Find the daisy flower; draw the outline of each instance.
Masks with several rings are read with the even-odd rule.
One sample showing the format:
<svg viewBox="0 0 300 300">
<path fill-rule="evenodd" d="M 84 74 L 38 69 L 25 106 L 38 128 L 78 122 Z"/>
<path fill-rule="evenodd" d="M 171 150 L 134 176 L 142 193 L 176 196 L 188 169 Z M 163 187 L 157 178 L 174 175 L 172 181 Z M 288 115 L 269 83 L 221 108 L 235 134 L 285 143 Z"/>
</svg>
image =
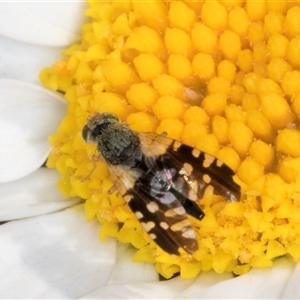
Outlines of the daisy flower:
<svg viewBox="0 0 300 300">
<path fill-rule="evenodd" d="M 286 1 L 276 2 L 210 1 L 137 2 L 73 2 L 0 4 L 1 104 L 0 207 L 0 237 L 1 281 L 0 294 L 5 298 L 164 298 L 297 298 L 300 294 L 298 286 L 299 266 L 293 262 L 299 259 L 298 175 L 299 141 L 296 118 L 299 114 L 297 56 L 300 12 L 298 5 Z M 166 132 L 172 137 L 221 158 L 235 171 L 244 194 L 243 201 L 229 205 L 209 194 L 200 202 L 207 215 L 198 225 L 200 250 L 191 257 L 170 258 L 151 242 L 121 198 L 115 194 L 107 194 L 111 184 L 104 164 L 97 161 L 97 167 L 88 179 L 92 166 L 91 158 L 95 152 L 93 146 L 85 144 L 80 135 L 88 114 L 95 111 L 115 113 L 138 131 Z M 165 281 L 159 279 L 157 272 L 168 278 L 180 271 L 181 276 Z M 37 74 L 46 65 L 52 66 L 42 70 L 39 77 L 48 90 L 39 85 Z M 84 9 L 88 18 L 79 34 Z M 41 167 L 48 157 L 47 166 L 56 170 Z M 58 58 L 63 48 L 64 59 Z"/>
</svg>

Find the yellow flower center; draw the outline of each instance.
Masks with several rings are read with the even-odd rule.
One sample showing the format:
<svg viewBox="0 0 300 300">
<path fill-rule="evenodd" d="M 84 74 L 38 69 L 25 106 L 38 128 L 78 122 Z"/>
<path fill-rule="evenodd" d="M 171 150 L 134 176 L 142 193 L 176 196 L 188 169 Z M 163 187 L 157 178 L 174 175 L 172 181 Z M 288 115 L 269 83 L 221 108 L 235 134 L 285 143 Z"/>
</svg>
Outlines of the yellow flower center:
<svg viewBox="0 0 300 300">
<path fill-rule="evenodd" d="M 125 243 L 131 243 L 137 250 L 134 260 L 154 263 L 158 272 L 167 278 L 180 271 L 182 278 L 194 278 L 199 272 L 214 269 L 217 273 L 228 272 L 243 274 L 252 267 L 261 268 L 271 266 L 275 257 L 288 254 L 297 262 L 300 257 L 300 138 L 298 117 L 300 113 L 300 7 L 296 2 L 284 1 L 221 0 L 217 1 L 120 1 L 102 2 L 89 0 L 86 15 L 90 17 L 89 23 L 83 25 L 80 42 L 63 51 L 64 58 L 41 71 L 40 78 L 43 84 L 51 89 L 63 92 L 68 103 L 67 115 L 62 121 L 56 133 L 48 137 L 53 149 L 48 160 L 48 167 L 57 169 L 62 176 L 58 186 L 66 196 L 78 196 L 86 199 L 85 208 L 87 219 L 97 218 L 102 224 L 100 238 L 114 237 Z M 213 155 L 225 162 L 237 173 L 237 180 L 242 186 L 244 195 L 242 201 L 235 203 L 226 203 L 220 196 L 206 195 L 199 203 L 207 215 L 201 222 L 191 218 L 197 232 L 200 248 L 193 256 L 185 255 L 174 257 L 165 253 L 153 243 L 122 198 L 117 195 L 107 193 L 113 184 L 109 178 L 105 164 L 94 157 L 98 155 L 94 145 L 87 145 L 80 135 L 88 115 L 94 112 L 112 112 L 136 131 L 163 133 L 167 132 L 169 136 Z"/>
</svg>

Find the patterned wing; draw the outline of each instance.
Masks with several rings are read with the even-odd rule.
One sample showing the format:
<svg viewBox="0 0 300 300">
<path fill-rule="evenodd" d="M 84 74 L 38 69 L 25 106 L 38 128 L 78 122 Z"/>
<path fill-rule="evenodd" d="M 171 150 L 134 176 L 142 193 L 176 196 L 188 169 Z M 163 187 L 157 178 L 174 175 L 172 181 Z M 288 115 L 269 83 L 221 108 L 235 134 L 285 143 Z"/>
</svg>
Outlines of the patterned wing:
<svg viewBox="0 0 300 300">
<path fill-rule="evenodd" d="M 139 180 L 133 189 L 129 191 L 131 198 L 128 203 L 130 207 L 142 225 L 153 241 L 165 251 L 170 254 L 179 255 L 179 248 L 183 248 L 187 252 L 193 254 L 198 248 L 198 244 L 195 232 L 190 221 L 187 217 L 186 211 L 178 200 L 174 196 L 172 193 L 167 192 L 161 195 L 161 199 L 159 201 L 149 193 L 147 185 L 143 180 Z M 167 200 L 168 203 L 163 203 Z"/>
<path fill-rule="evenodd" d="M 125 172 L 119 167 L 109 167 L 113 180 L 122 196 L 153 241 L 165 251 L 170 254 L 179 255 L 179 248 L 183 248 L 187 253 L 194 253 L 198 248 L 198 244 L 195 232 L 190 221 L 187 216 L 186 211 L 181 202 L 177 197 L 185 198 L 172 187 L 172 176 L 175 174 L 173 170 L 167 169 L 163 169 L 155 158 L 151 163 L 145 159 L 139 168 L 132 169 Z"/>
<path fill-rule="evenodd" d="M 182 177 L 187 183 L 190 188 L 187 188 L 181 192 L 191 200 L 195 201 L 201 199 L 206 189 L 208 188 L 212 189 L 215 194 L 223 196 L 226 201 L 238 201 L 241 196 L 240 186 L 234 182 L 233 177 L 235 174 L 233 170 L 220 160 L 208 154 L 169 138 L 151 133 L 147 134 L 141 134 L 141 139 L 143 142 L 145 150 L 150 151 L 149 156 L 153 150 L 154 155 L 163 155 L 173 162 L 176 168 L 180 173 Z"/>
<path fill-rule="evenodd" d="M 183 168 L 190 177 L 197 181 L 199 186 L 198 193 L 198 197 L 202 198 L 204 193 L 207 188 L 211 189 L 213 193 L 221 196 L 228 201 L 239 201 L 241 196 L 240 186 L 232 179 L 235 174 L 233 170 L 220 160 L 204 152 L 203 152 L 186 145 L 182 144 L 176 149 L 170 147 L 167 151 L 177 162 L 184 161 Z"/>
</svg>

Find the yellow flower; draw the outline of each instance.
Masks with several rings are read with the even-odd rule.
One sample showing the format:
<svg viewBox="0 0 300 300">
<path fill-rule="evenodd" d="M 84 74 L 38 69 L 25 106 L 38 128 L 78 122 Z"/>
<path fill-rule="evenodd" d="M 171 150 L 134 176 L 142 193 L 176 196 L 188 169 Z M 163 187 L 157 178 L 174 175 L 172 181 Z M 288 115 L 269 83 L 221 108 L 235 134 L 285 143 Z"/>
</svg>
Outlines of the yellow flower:
<svg viewBox="0 0 300 300">
<path fill-rule="evenodd" d="M 299 172 L 300 140 L 297 116 L 300 110 L 299 91 L 300 74 L 298 70 L 300 63 L 299 55 L 300 11 L 298 4 L 286 1 L 250 1 L 170 1 L 115 1 L 108 2 L 88 1 L 89 7 L 85 12 L 90 18 L 89 23 L 83 25 L 80 42 L 63 51 L 64 59 L 41 71 L 40 78 L 45 86 L 65 93 L 65 98 L 69 105 L 67 113 L 56 133 L 49 137 L 53 149 L 48 160 L 48 167 L 57 169 L 62 176 L 58 186 L 66 196 L 79 196 L 84 199 L 87 219 L 97 218 L 103 225 L 100 232 L 101 239 L 111 236 L 125 243 L 131 243 L 137 250 L 134 260 L 155 263 L 157 271 L 167 278 L 180 271 L 183 278 L 194 278 L 199 272 L 213 269 L 216 273 L 231 272 L 242 275 L 252 267 L 261 268 L 272 266 L 274 258 L 288 253 L 296 262 L 300 258 L 295 249 L 300 250 L 300 179 Z M 123 200 L 117 195 L 107 193 L 113 184 L 110 180 L 104 162 L 96 161 L 96 169 L 91 173 L 96 147 L 86 144 L 81 137 L 81 131 L 89 114 L 95 112 L 113 112 L 137 131 L 167 132 L 169 136 L 214 155 L 221 159 L 237 172 L 237 178 L 243 189 L 243 199 L 238 203 L 226 204 L 219 196 L 207 195 L 199 202 L 207 216 L 201 221 L 192 220 L 198 235 L 200 248 L 193 256 L 185 255 L 175 258 L 165 253 L 153 243 Z"/>
</svg>

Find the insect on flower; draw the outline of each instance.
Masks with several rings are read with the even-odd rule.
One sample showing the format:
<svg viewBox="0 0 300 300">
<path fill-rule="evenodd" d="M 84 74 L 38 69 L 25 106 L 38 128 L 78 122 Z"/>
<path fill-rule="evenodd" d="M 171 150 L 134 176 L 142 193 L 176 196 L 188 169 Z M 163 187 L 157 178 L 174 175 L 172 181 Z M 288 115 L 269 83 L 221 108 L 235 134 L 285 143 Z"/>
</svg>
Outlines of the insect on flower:
<svg viewBox="0 0 300 300">
<path fill-rule="evenodd" d="M 117 189 L 154 242 L 169 254 L 179 255 L 180 247 L 192 255 L 198 248 L 198 244 L 195 231 L 186 214 L 200 220 L 206 215 L 195 202 L 203 197 L 204 193 L 207 188 L 213 189 L 214 193 L 222 196 L 228 201 L 238 201 L 240 197 L 240 186 L 233 181 L 234 172 L 226 165 L 215 157 L 174 140 L 165 136 L 152 133 L 139 133 L 130 129 L 126 123 L 120 123 L 116 115 L 109 113 L 96 113 L 88 119 L 82 131 L 82 136 L 86 142 L 95 143 L 100 154 L 107 164 L 112 179 Z"/>
</svg>

